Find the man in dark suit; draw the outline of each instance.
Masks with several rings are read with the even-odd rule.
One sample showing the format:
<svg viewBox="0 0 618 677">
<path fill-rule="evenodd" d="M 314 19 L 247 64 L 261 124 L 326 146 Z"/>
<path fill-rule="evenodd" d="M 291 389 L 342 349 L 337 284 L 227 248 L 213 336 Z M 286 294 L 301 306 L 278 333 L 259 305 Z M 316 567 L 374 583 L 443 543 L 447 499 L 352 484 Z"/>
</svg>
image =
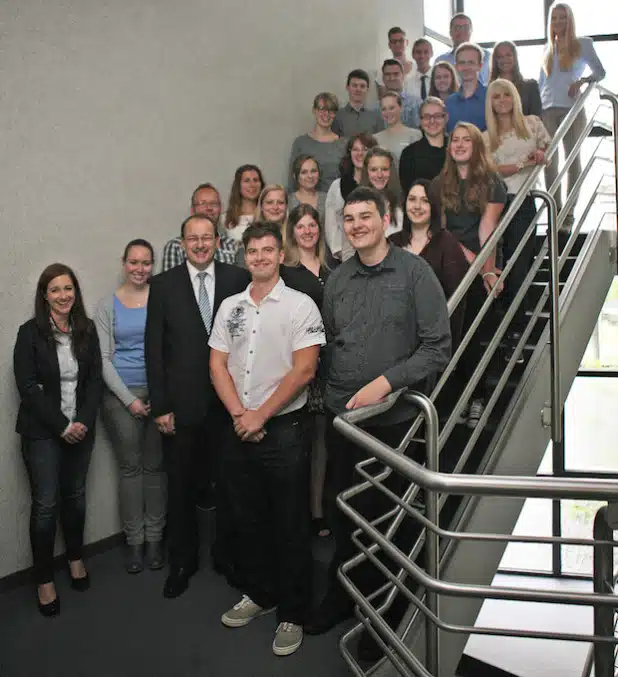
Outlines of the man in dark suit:
<svg viewBox="0 0 618 677">
<path fill-rule="evenodd" d="M 195 213 L 182 224 L 181 233 L 182 245 L 187 256 L 186 263 L 155 276 L 151 281 L 145 339 L 147 374 L 152 414 L 164 440 L 164 451 L 168 480 L 168 513 L 167 528 L 170 568 L 163 592 L 165 598 L 177 597 L 187 589 L 190 578 L 198 568 L 198 525 L 195 505 L 198 482 L 203 486 L 205 478 L 211 483 L 216 444 L 223 408 L 210 382 L 208 341 L 213 319 L 222 300 L 245 289 L 250 280 L 247 271 L 213 260 L 218 243 L 215 224 L 205 215 Z M 203 472 L 211 474 L 209 478 L 199 477 Z"/>
</svg>

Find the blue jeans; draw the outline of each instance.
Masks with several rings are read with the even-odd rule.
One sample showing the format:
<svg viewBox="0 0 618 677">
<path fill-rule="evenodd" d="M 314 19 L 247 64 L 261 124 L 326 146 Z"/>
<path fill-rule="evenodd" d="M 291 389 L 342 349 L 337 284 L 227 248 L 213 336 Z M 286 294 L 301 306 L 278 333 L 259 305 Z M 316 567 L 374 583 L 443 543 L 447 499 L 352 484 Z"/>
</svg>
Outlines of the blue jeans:
<svg viewBox="0 0 618 677">
<path fill-rule="evenodd" d="M 53 561 L 57 519 L 59 515 L 66 547 L 66 555 L 70 561 L 81 559 L 86 506 L 85 485 L 94 438 L 90 432 L 81 443 L 69 444 L 60 439 L 33 439 L 22 437 L 22 453 L 30 482 L 32 498 L 30 521 L 30 537 L 33 556 L 34 575 L 38 585 L 53 581 Z"/>
</svg>

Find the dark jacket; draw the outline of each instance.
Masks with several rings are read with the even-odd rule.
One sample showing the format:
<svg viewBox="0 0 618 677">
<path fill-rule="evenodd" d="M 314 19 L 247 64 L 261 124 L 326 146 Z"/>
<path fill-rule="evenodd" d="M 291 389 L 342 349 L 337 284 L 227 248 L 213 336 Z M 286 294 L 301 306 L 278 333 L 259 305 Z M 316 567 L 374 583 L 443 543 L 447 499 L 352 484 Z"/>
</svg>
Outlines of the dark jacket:
<svg viewBox="0 0 618 677">
<path fill-rule="evenodd" d="M 69 425 L 69 419 L 61 412 L 61 390 L 59 366 L 55 342 L 41 332 L 33 318 L 20 327 L 14 350 L 14 374 L 21 399 L 16 426 L 16 432 L 26 437 L 37 439 L 46 439 L 59 437 Z M 76 390 L 76 412 L 75 421 L 82 423 L 93 432 L 103 387 L 100 349 L 96 330 L 92 324 L 87 348 L 82 355 L 78 357 L 78 378 Z"/>
<path fill-rule="evenodd" d="M 210 380 L 209 369 L 210 349 L 208 345 L 209 336 L 201 317 L 194 293 L 187 265 L 183 264 L 153 277 L 149 294 L 145 341 L 147 379 L 152 415 L 156 417 L 173 412 L 177 425 L 191 426 L 200 424 L 208 414 L 209 407 L 213 405 L 221 406 Z M 215 291 L 212 312 L 213 320 L 223 299 L 243 291 L 251 280 L 247 271 L 232 265 L 215 262 Z"/>
</svg>

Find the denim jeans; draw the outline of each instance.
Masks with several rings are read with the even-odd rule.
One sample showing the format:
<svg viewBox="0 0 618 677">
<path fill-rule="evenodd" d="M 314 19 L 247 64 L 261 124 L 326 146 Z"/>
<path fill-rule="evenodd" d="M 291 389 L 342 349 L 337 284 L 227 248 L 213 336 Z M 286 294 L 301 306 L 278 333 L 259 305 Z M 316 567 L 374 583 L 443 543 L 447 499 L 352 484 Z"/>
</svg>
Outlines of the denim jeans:
<svg viewBox="0 0 618 677">
<path fill-rule="evenodd" d="M 307 433 L 307 416 L 303 410 L 275 417 L 267 422 L 265 429 L 267 433 L 260 443 L 243 442 L 231 431 L 224 453 L 224 479 L 230 500 L 233 522 L 237 531 L 238 568 L 245 592 L 257 604 L 265 608 L 277 605 L 278 621 L 302 624 L 308 611 L 311 589 L 310 581 L 311 571 L 309 489 L 310 439 Z"/>
<path fill-rule="evenodd" d="M 145 541 L 156 542 L 162 540 L 166 514 L 166 478 L 163 466 L 163 454 L 161 437 L 152 418 L 138 419 L 132 416 L 127 407 L 110 391 L 106 391 L 103 398 L 101 415 L 118 461 L 120 473 L 119 484 L 120 513 L 127 544 L 138 545 Z M 135 397 L 147 402 L 148 398 L 146 389 L 131 389 Z"/>
<path fill-rule="evenodd" d="M 30 482 L 32 498 L 30 521 L 30 536 L 33 558 L 35 580 L 38 585 L 53 581 L 53 561 L 57 519 L 59 515 L 66 547 L 66 555 L 70 561 L 81 559 L 86 506 L 85 485 L 94 438 L 91 430 L 81 443 L 69 444 L 60 439 L 33 439 L 22 437 L 22 453 Z"/>
</svg>

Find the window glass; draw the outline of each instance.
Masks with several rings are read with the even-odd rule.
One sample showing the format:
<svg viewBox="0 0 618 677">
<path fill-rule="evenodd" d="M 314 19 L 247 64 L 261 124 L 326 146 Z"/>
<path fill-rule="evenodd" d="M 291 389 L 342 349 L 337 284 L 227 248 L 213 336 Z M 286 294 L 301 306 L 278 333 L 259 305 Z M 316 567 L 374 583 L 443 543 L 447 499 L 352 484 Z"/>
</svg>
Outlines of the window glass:
<svg viewBox="0 0 618 677">
<path fill-rule="evenodd" d="M 575 20 L 576 31 L 578 35 L 590 35 L 599 34 L 618 33 L 618 3 L 605 0 L 569 0 L 569 4 L 573 11 Z"/>
<path fill-rule="evenodd" d="M 436 32 L 449 36 L 449 25 L 452 12 L 452 5 L 451 0 L 423 0 L 423 9 L 424 25 Z"/>
<path fill-rule="evenodd" d="M 496 0 L 465 0 L 464 5 L 466 14 L 471 17 L 473 24 L 472 40 L 479 42 L 499 41 L 503 39 L 516 40 L 536 38 L 543 38 L 545 34 L 543 0 L 517 0 L 516 7 L 511 5 L 509 10 L 506 3 L 503 11 L 496 11 Z"/>
<path fill-rule="evenodd" d="M 505 551 L 499 569 L 525 570 L 532 571 L 552 571 L 552 552 L 551 545 L 518 543 L 509 543 Z M 529 536 L 551 536 L 552 510 L 550 500 L 529 498 L 525 502 L 513 534 Z"/>
</svg>

